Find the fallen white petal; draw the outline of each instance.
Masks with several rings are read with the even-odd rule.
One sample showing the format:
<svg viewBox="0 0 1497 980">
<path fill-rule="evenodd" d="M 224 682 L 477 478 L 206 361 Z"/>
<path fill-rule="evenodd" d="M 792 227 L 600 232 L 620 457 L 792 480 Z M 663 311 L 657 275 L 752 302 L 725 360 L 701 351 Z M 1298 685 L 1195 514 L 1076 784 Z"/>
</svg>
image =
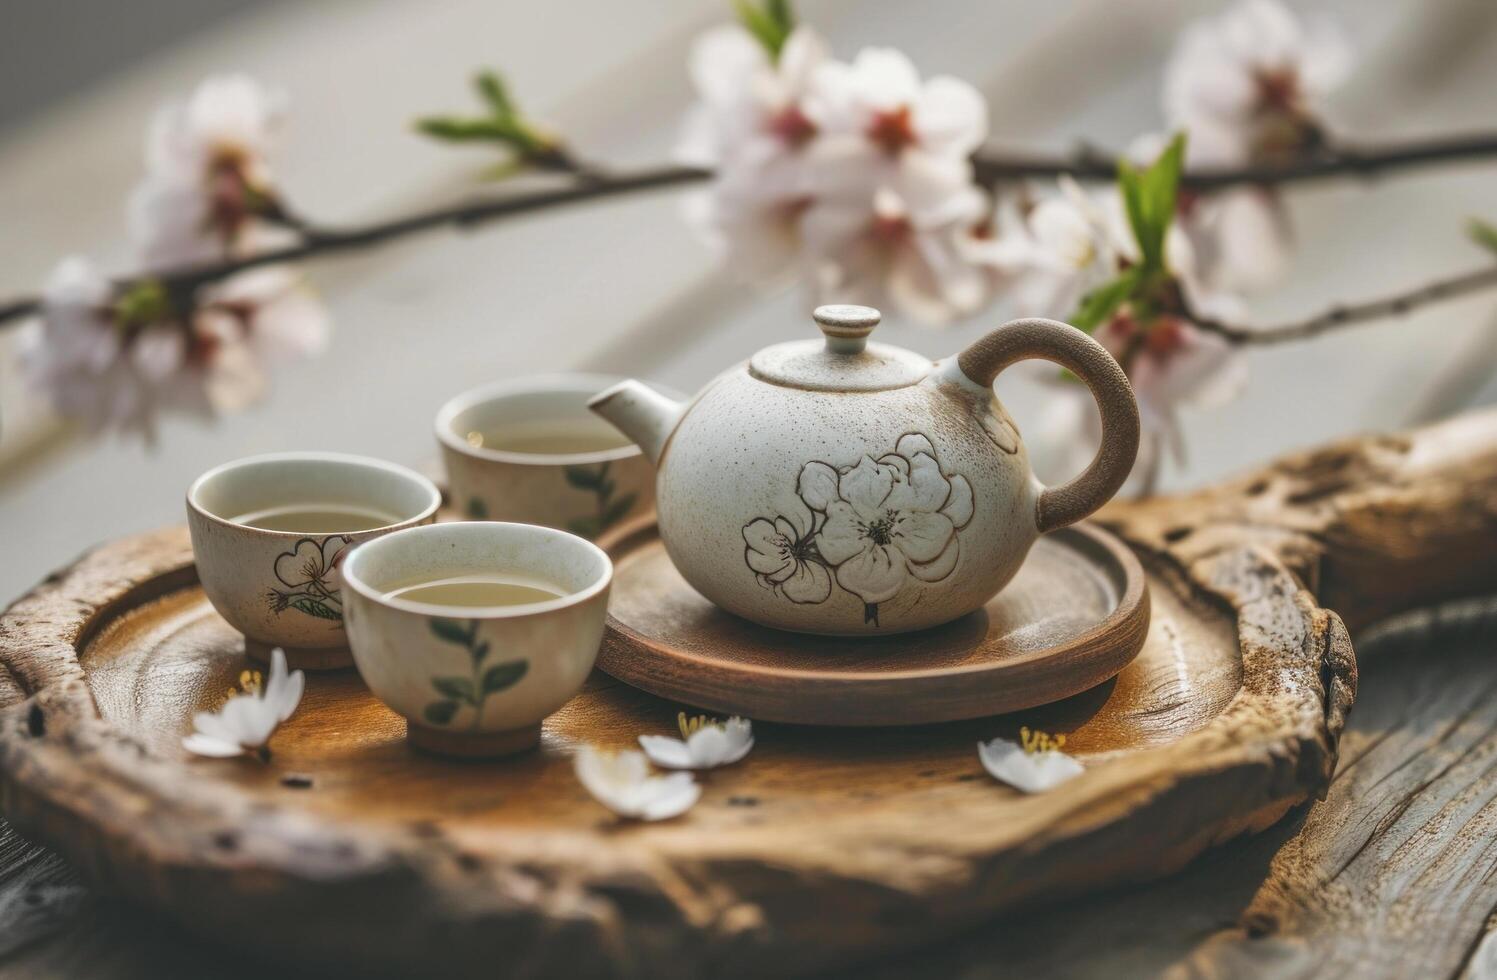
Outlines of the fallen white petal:
<svg viewBox="0 0 1497 980">
<path fill-rule="evenodd" d="M 1056 750 L 1033 753 L 1027 752 L 1017 743 L 999 737 L 986 743 L 978 742 L 978 753 L 983 766 L 993 777 L 1026 793 L 1038 793 L 1065 782 L 1084 773 L 1084 767 L 1072 757 Z"/>
<path fill-rule="evenodd" d="M 639 743 L 652 762 L 664 768 L 677 769 L 708 769 L 735 763 L 745 757 L 754 745 L 751 721 L 734 716 L 721 723 L 704 725 L 685 740 L 665 736 L 639 735 Z"/>
<path fill-rule="evenodd" d="M 182 742 L 184 748 L 192 753 L 208 757 L 224 758 L 236 756 L 243 754 L 244 750 L 240 745 L 209 736 L 198 731 L 185 737 Z"/>
<path fill-rule="evenodd" d="M 691 755 L 686 743 L 681 740 L 665 736 L 643 735 L 638 738 L 640 746 L 651 762 L 659 766 L 675 769 L 686 769 L 693 768 Z"/>
<path fill-rule="evenodd" d="M 590 745 L 583 745 L 574 756 L 574 770 L 580 782 L 597 801 L 620 816 L 650 821 L 666 819 L 680 815 L 692 806 L 700 796 L 700 788 L 689 773 L 675 773 L 664 776 L 649 775 L 649 764 L 644 754 L 637 751 L 606 753 Z"/>
<path fill-rule="evenodd" d="M 689 773 L 682 772 L 660 777 L 651 777 L 662 784 L 652 798 L 644 803 L 640 815 L 642 819 L 653 821 L 672 818 L 685 812 L 695 804 L 700 796 L 701 788 Z"/>
<path fill-rule="evenodd" d="M 284 651 L 277 647 L 273 652 L 269 678 L 258 693 L 242 693 L 231 696 L 219 710 L 199 712 L 193 718 L 194 732 L 183 739 L 184 748 L 196 754 L 213 757 L 229 757 L 264 746 L 282 722 L 289 718 L 299 704 L 304 689 L 305 677 L 301 669 L 288 674 Z"/>
</svg>

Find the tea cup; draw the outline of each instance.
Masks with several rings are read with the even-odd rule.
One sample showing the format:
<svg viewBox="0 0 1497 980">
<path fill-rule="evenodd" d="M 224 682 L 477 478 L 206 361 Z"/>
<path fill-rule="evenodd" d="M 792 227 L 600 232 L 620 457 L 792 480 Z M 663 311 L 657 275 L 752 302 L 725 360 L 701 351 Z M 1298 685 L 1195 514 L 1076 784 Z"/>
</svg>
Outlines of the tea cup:
<svg viewBox="0 0 1497 980">
<path fill-rule="evenodd" d="M 290 667 L 314 670 L 346 667 L 352 664 L 345 631 L 341 567 L 353 546 L 396 530 L 433 522 L 440 504 L 440 491 L 429 479 L 404 467 L 372 458 L 324 452 L 290 452 L 244 458 L 207 471 L 189 487 L 186 502 L 189 529 L 200 582 L 211 604 L 226 621 L 245 636 L 246 653 L 253 659 L 268 663 L 271 648 L 284 647 Z"/>
<path fill-rule="evenodd" d="M 344 564 L 347 628 L 355 663 L 372 693 L 407 721 L 407 740 L 417 748 L 444 755 L 486 757 L 522 752 L 537 745 L 542 721 L 578 692 L 592 669 L 602 637 L 613 570 L 607 554 L 589 541 L 557 529 L 515 523 L 463 522 L 412 528 L 388 535 L 357 548 Z M 447 583 L 477 581 L 539 592 L 538 601 L 510 600 L 498 605 L 458 604 L 415 598 L 437 592 Z"/>
<path fill-rule="evenodd" d="M 621 379 L 596 374 L 557 374 L 505 381 L 470 390 L 449 400 L 438 413 L 434 430 L 441 445 L 452 507 L 473 520 L 497 520 L 546 525 L 594 540 L 629 517 L 654 508 L 655 474 L 653 464 L 634 444 L 586 408 L 589 400 Z"/>
</svg>

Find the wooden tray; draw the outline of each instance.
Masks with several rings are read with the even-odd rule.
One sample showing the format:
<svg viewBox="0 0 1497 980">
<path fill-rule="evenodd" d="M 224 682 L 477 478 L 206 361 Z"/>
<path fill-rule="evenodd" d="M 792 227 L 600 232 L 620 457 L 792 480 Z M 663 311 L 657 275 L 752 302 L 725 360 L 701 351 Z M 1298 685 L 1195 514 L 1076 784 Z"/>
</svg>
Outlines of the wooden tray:
<svg viewBox="0 0 1497 980">
<path fill-rule="evenodd" d="M 1141 564 L 1114 536 L 1092 525 L 1069 528 L 1040 539 L 1016 578 L 981 611 L 937 629 L 885 637 L 840 638 L 790 633 L 761 627 L 718 609 L 688 585 L 673 566 L 653 525 L 645 524 L 612 544 L 616 567 L 608 629 L 598 666 L 614 677 L 656 695 L 715 712 L 768 721 L 829 726 L 915 725 L 978 718 L 1053 702 L 1083 692 L 1115 676 L 1142 648 L 1149 620 L 1148 596 Z"/>
<path fill-rule="evenodd" d="M 1328 785 L 1356 671 L 1345 627 L 1300 584 L 1307 581 L 1364 620 L 1373 613 L 1490 586 L 1497 569 L 1490 480 L 1497 477 L 1497 412 L 1407 438 L 1369 439 L 1299 456 L 1205 493 L 1112 509 L 1109 524 L 1144 553 L 1154 614 L 1140 655 L 1110 682 L 1059 703 L 999 718 L 912 729 L 819 729 L 759 723 L 755 751 L 741 764 L 706 775 L 702 800 L 685 817 L 664 824 L 619 825 L 587 797 L 572 775 L 569 753 L 580 740 L 625 747 L 641 732 L 669 732 L 678 707 L 600 675 L 545 726 L 540 751 L 509 762 L 482 765 L 432 760 L 408 749 L 402 724 L 347 672 L 309 677 L 306 703 L 274 740 L 271 762 L 186 760 L 177 744 L 193 710 L 217 697 L 244 664 L 241 639 L 211 611 L 196 584 L 186 532 L 177 528 L 106 545 L 45 582 L 0 617 L 0 798 L 18 829 L 56 847 L 97 885 L 141 902 L 228 946 L 313 969 L 476 976 L 541 974 L 687 976 L 805 972 L 928 942 L 1015 907 L 1167 873 L 1217 841 L 1264 827 Z M 1041 796 L 1025 796 L 993 782 L 979 766 L 973 743 L 1024 724 L 1065 733 L 1089 771 Z"/>
</svg>

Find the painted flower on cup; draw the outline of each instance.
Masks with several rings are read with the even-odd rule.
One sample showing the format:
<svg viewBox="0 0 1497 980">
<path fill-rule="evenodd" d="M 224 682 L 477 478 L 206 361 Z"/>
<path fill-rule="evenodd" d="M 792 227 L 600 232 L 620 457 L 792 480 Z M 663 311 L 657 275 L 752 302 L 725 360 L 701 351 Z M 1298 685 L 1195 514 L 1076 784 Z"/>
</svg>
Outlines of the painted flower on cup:
<svg viewBox="0 0 1497 980">
<path fill-rule="evenodd" d="M 270 759 L 268 741 L 277 729 L 297 709 L 304 690 L 305 678 L 301 669 L 288 673 L 284 650 L 275 647 L 272 651 L 269 680 L 263 683 L 258 671 L 245 671 L 241 674 L 239 689 L 232 689 L 225 704 L 216 711 L 199 712 L 193 717 L 194 731 L 183 739 L 183 747 L 192 753 L 210 757 L 230 757 L 251 753 L 263 760 Z"/>
<path fill-rule="evenodd" d="M 272 611 L 278 613 L 290 608 L 308 615 L 341 624 L 343 616 L 341 597 L 341 576 L 339 567 L 352 539 L 345 535 L 330 535 L 320 539 L 308 537 L 298 540 L 290 551 L 282 552 L 274 561 L 273 572 L 282 587 L 273 587 L 267 594 L 267 601 Z"/>
<path fill-rule="evenodd" d="M 590 745 L 582 745 L 574 756 L 574 770 L 580 782 L 596 800 L 619 816 L 646 821 L 664 820 L 678 816 L 690 809 L 700 797 L 701 789 L 690 772 L 675 772 L 662 776 L 652 775 L 645 753 L 638 751 L 607 752 Z"/>
<path fill-rule="evenodd" d="M 744 758 L 754 746 L 751 722 L 736 716 L 723 721 L 701 716 L 689 718 L 682 712 L 677 716 L 681 739 L 664 736 L 640 735 L 638 741 L 650 761 L 663 768 L 701 770 L 732 764 Z"/>
<path fill-rule="evenodd" d="M 223 259 L 250 252 L 265 228 L 262 218 L 279 212 L 270 157 L 284 118 L 285 99 L 244 75 L 213 76 L 203 81 L 186 101 L 168 104 L 158 111 L 147 140 L 147 174 L 132 196 L 130 210 L 132 237 L 149 266 L 162 268 Z"/>
<path fill-rule="evenodd" d="M 782 576 L 776 591 L 795 602 L 819 602 L 830 596 L 830 583 L 822 595 L 819 576 L 830 573 L 840 588 L 858 597 L 865 605 L 865 621 L 878 625 L 878 605 L 895 597 L 911 582 L 938 582 L 953 573 L 960 554 L 958 532 L 970 522 L 974 505 L 972 489 L 965 476 L 944 472 L 929 438 L 917 432 L 901 436 L 892 452 L 840 466 L 813 460 L 802 467 L 796 487 L 801 502 L 814 514 L 814 531 L 809 538 L 787 517 L 758 518 L 745 525 L 746 561 L 761 581 L 768 575 Z M 798 579 L 808 584 L 803 599 L 786 594 L 782 582 Z"/>
<path fill-rule="evenodd" d="M 1051 735 L 1024 727 L 1020 732 L 1020 743 L 1000 738 L 978 743 L 978 754 L 983 767 L 996 779 L 1028 794 L 1042 792 L 1082 774 L 1085 770 L 1081 764 L 1062 751 L 1065 741 L 1065 735 Z"/>
</svg>

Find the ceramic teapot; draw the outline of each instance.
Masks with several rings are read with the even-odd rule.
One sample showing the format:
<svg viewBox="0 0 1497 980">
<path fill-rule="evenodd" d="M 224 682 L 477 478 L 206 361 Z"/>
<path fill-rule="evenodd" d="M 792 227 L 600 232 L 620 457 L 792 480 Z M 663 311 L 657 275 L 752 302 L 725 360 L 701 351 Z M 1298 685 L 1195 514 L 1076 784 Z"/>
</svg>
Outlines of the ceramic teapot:
<svg viewBox="0 0 1497 980">
<path fill-rule="evenodd" d="M 881 315 L 869 307 L 836 305 L 813 312 L 825 339 L 772 345 L 714 379 L 690 403 L 677 403 L 632 380 L 597 395 L 588 406 L 614 424 L 656 462 L 659 532 L 669 555 L 685 580 L 719 607 L 764 625 L 793 631 L 845 635 L 900 632 L 936 626 L 979 609 L 1012 579 L 1038 535 L 1083 519 L 1112 497 L 1130 472 L 1139 440 L 1139 413 L 1128 378 L 1109 353 L 1086 334 L 1057 320 L 1020 319 L 1001 326 L 953 357 L 935 362 L 908 350 L 867 342 Z M 1101 411 L 1102 441 L 1097 457 L 1078 478 L 1048 489 L 1035 480 L 1019 432 L 991 388 L 996 375 L 1015 361 L 1037 357 L 1057 362 L 1086 382 Z"/>
</svg>

